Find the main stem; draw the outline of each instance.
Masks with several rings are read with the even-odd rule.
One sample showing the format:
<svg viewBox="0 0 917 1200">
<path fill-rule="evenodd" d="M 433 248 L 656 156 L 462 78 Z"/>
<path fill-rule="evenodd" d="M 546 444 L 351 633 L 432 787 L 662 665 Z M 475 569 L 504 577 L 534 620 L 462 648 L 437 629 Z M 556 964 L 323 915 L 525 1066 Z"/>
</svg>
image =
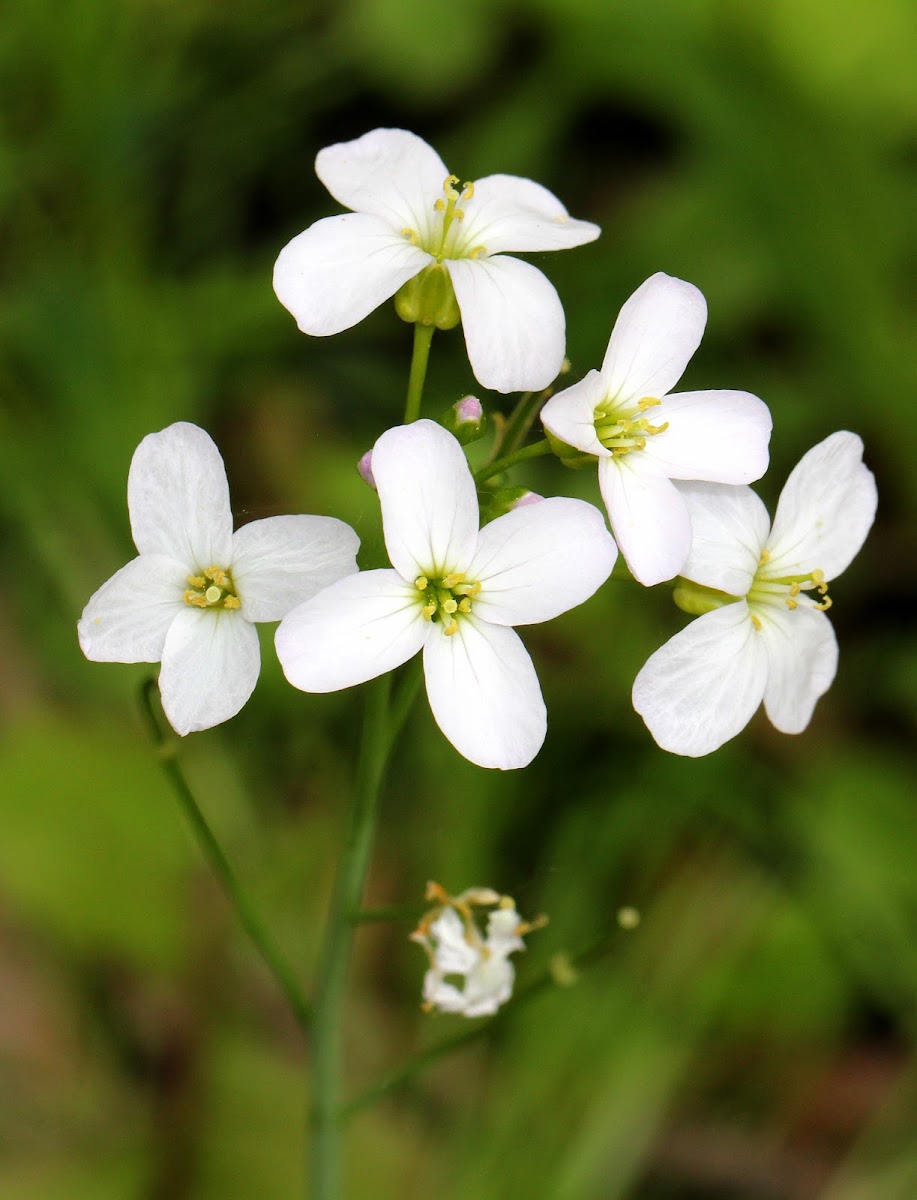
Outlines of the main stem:
<svg viewBox="0 0 917 1200">
<path fill-rule="evenodd" d="M 414 327 L 414 340 L 404 417 L 404 424 L 415 422 L 420 417 L 422 396 L 433 335 L 435 327 L 416 323 Z"/>
<path fill-rule="evenodd" d="M 394 733 L 389 717 L 390 674 L 366 684 L 366 705 L 353 804 L 347 838 L 335 883 L 318 973 L 313 1022 L 312 1192 L 310 1200 L 335 1200 L 340 1194 L 340 1137 L 339 1097 L 344 989 L 354 932 L 353 915 L 359 908 L 370 857 L 378 798 Z"/>
<path fill-rule="evenodd" d="M 545 439 L 517 450 L 488 464 L 475 473 L 475 482 L 482 482 L 506 470 L 520 462 L 551 453 L 552 449 L 549 440 Z"/>
</svg>

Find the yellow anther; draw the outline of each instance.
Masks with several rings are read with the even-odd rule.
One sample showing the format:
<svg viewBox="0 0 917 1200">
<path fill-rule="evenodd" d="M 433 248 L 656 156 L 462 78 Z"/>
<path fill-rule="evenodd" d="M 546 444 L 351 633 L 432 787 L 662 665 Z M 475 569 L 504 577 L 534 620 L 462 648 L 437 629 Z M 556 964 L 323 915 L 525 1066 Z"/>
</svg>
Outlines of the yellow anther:
<svg viewBox="0 0 917 1200">
<path fill-rule="evenodd" d="M 800 590 L 800 586 L 798 582 L 794 582 L 790 588 L 790 593 L 791 597 L 795 597 L 799 594 Z"/>
<path fill-rule="evenodd" d="M 470 200 L 474 197 L 475 185 L 473 181 L 466 181 L 463 186 L 462 198 L 466 200 Z"/>
<path fill-rule="evenodd" d="M 207 582 L 203 576 L 189 576 L 186 581 L 195 588 L 203 588 Z"/>
<path fill-rule="evenodd" d="M 469 613 L 472 607 L 469 599 L 465 597 L 458 603 L 458 611 L 465 613 Z"/>
<path fill-rule="evenodd" d="M 419 242 L 419 236 L 416 230 L 410 227 L 406 227 L 401 230 L 401 235 L 409 240 L 413 245 L 417 245 Z M 437 204 L 442 204 L 442 201 L 437 201 Z"/>
<path fill-rule="evenodd" d="M 463 210 L 459 208 L 456 208 L 453 213 L 453 217 L 460 222 L 465 220 L 465 214 Z"/>
<path fill-rule="evenodd" d="M 241 606 L 241 602 L 237 596 L 233 595 L 227 595 L 224 599 L 223 605 L 225 609 L 232 610 L 238 610 Z"/>
<path fill-rule="evenodd" d="M 447 590 L 451 590 L 464 581 L 464 574 L 459 572 L 452 572 L 443 577 L 441 581 L 441 586 Z"/>
<path fill-rule="evenodd" d="M 504 895 L 500 897 L 498 904 L 498 908 L 502 910 L 508 910 L 515 909 L 515 901 L 510 895 Z"/>
<path fill-rule="evenodd" d="M 487 256 L 487 251 L 485 245 L 478 245 L 472 249 L 468 256 L 472 259 L 476 259 L 482 255 Z"/>
<path fill-rule="evenodd" d="M 220 588 L 224 588 L 230 586 L 230 580 L 226 573 L 218 567 L 211 567 L 204 573 L 210 580 Z"/>
<path fill-rule="evenodd" d="M 750 613 L 751 620 L 755 628 L 760 631 L 763 627 L 760 617 L 755 613 Z"/>
<path fill-rule="evenodd" d="M 832 607 L 833 601 L 829 595 L 825 594 L 821 603 L 814 604 L 814 607 L 822 611 L 826 611 Z"/>
<path fill-rule="evenodd" d="M 641 411 L 645 411 L 650 408 L 660 405 L 662 402 L 660 399 L 652 397 L 644 397 L 638 401 L 638 407 Z"/>
<path fill-rule="evenodd" d="M 443 185 L 443 190 L 448 194 L 450 190 L 454 188 L 460 181 L 458 177 L 453 174 L 449 174 L 446 178 Z"/>
<path fill-rule="evenodd" d="M 759 560 L 759 566 L 765 565 L 769 560 L 771 556 L 769 551 L 765 548 L 761 553 Z"/>
<path fill-rule="evenodd" d="M 669 422 L 667 421 L 655 427 L 647 422 L 642 425 L 648 433 L 652 435 L 660 434 L 666 431 L 669 427 Z"/>
<path fill-rule="evenodd" d="M 189 605 L 203 608 L 207 607 L 207 602 L 203 594 L 186 589 L 183 596 L 184 602 Z"/>
<path fill-rule="evenodd" d="M 612 455 L 616 457 L 623 457 L 630 453 L 632 447 L 628 446 L 622 447 L 612 447 Z"/>
<path fill-rule="evenodd" d="M 424 619 L 430 621 L 436 611 L 437 605 L 432 602 L 424 606 L 421 611 Z"/>
<path fill-rule="evenodd" d="M 444 625 L 443 631 L 446 636 L 453 636 L 458 630 L 458 622 L 453 618 L 451 618 L 448 623 Z"/>
<path fill-rule="evenodd" d="M 444 612 L 451 615 L 458 610 L 458 602 L 454 599 L 451 598 L 444 601 L 441 606 Z"/>
<path fill-rule="evenodd" d="M 438 212 L 444 212 L 446 206 L 444 201 L 440 198 L 434 202 L 433 208 Z"/>
<path fill-rule="evenodd" d="M 419 575 L 414 581 L 414 585 L 417 590 L 423 592 L 428 588 L 429 584 L 427 577 L 423 575 Z"/>
<path fill-rule="evenodd" d="M 798 603 L 795 599 L 791 598 L 786 598 L 785 603 L 787 607 L 791 611 L 795 611 L 798 607 Z"/>
</svg>

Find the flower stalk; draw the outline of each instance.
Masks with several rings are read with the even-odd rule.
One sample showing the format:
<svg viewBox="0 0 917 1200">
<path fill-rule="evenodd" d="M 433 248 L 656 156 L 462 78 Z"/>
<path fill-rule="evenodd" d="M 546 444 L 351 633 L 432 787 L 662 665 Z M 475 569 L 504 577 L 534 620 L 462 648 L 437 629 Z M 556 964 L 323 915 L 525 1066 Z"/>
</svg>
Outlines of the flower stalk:
<svg viewBox="0 0 917 1200">
<path fill-rule="evenodd" d="M 404 423 L 408 424 L 418 419 L 421 412 L 422 396 L 435 326 L 416 323 L 414 327 L 414 338 L 404 417 Z"/>
<path fill-rule="evenodd" d="M 273 939 L 240 881 L 196 800 L 177 758 L 177 745 L 167 738 L 156 716 L 152 699 L 157 682 L 152 678 L 145 681 L 140 692 L 141 704 L 153 741 L 159 752 L 159 762 L 190 825 L 193 833 L 206 859 L 219 880 L 241 923 L 285 997 L 301 1029 L 308 1030 L 312 1016 L 311 1008 L 290 964 Z"/>
<path fill-rule="evenodd" d="M 488 464 L 475 473 L 475 483 L 481 483 L 507 470 L 518 463 L 530 459 L 543 456 L 553 452 L 550 443 L 547 438 L 517 450 Z"/>
</svg>

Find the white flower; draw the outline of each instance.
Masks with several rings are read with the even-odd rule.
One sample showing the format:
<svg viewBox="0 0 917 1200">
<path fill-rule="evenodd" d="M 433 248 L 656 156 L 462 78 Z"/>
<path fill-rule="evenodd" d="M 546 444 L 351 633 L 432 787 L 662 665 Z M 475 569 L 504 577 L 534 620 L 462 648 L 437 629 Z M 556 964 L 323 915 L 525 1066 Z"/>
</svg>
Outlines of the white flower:
<svg viewBox="0 0 917 1200">
<path fill-rule="evenodd" d="M 508 955 L 525 948 L 521 936 L 547 923 L 543 917 L 529 923 L 520 918 L 512 899 L 485 888 L 468 889 L 457 897 L 450 897 L 436 884 L 430 884 L 426 895 L 439 901 L 437 907 L 425 916 L 410 937 L 424 947 L 431 962 L 423 983 L 424 1008 L 474 1017 L 491 1015 L 511 997 L 514 980 L 514 970 Z M 474 918 L 473 907 L 499 905 L 488 916 L 486 937 L 482 937 Z"/>
<path fill-rule="evenodd" d="M 694 528 L 694 542 L 675 598 L 685 610 L 703 614 L 652 655 L 636 677 L 632 700 L 659 746 L 674 753 L 695 757 L 710 753 L 743 729 L 762 701 L 773 726 L 785 733 L 799 733 L 808 725 L 817 699 L 828 689 L 836 673 L 838 646 L 826 611 L 830 604 L 826 585 L 844 571 L 859 550 L 873 522 L 878 499 L 873 475 L 862 462 L 862 440 L 850 432 L 835 433 L 809 451 L 792 471 L 782 492 L 772 528 L 762 501 L 748 488 L 698 484 L 681 485 Z"/>
<path fill-rule="evenodd" d="M 251 522 L 234 533 L 227 480 L 221 456 L 208 434 L 193 424 L 178 423 L 144 438 L 133 455 L 128 481 L 128 504 L 133 538 L 139 554 L 96 591 L 84 609 L 78 628 L 81 649 L 91 661 L 162 662 L 159 681 L 165 715 L 179 734 L 208 728 L 235 716 L 252 694 L 260 669 L 259 640 L 252 622 L 277 621 L 296 604 L 356 569 L 357 536 L 346 524 L 334 518 L 304 515 L 279 516 Z"/>
<path fill-rule="evenodd" d="M 423 420 L 384 432 L 373 448 L 372 467 L 380 498 L 387 551 L 395 569 L 370 570 L 336 583 L 286 616 L 276 634 L 277 653 L 289 682 L 307 692 L 327 692 L 349 687 L 395 669 L 423 648 L 427 695 L 439 728 L 462 755 L 481 766 L 505 769 L 526 766 L 539 750 L 546 732 L 546 711 L 532 662 L 513 626 L 545 621 L 587 600 L 609 575 L 617 553 L 599 510 L 580 500 L 553 497 L 504 515 L 480 530 L 476 488 L 457 439 L 432 421 Z"/>
<path fill-rule="evenodd" d="M 316 158 L 316 173 L 335 199 L 353 212 L 320 220 L 292 240 L 279 255 L 274 272 L 274 291 L 305 334 L 325 336 L 349 329 L 428 267 L 443 277 L 434 283 L 453 311 L 457 300 L 472 368 L 482 386 L 502 392 L 542 389 L 552 382 L 562 365 L 565 341 L 565 319 L 556 291 L 538 269 L 504 253 L 572 248 L 594 240 L 600 232 L 596 225 L 572 219 L 554 195 L 529 179 L 496 174 L 462 186 L 430 146 L 414 134 L 400 129 L 376 129 L 354 140 L 324 148 Z"/>
<path fill-rule="evenodd" d="M 634 577 L 647 586 L 675 577 L 691 547 L 691 525 L 685 500 L 671 480 L 698 480 L 728 484 L 747 484 L 761 477 L 767 468 L 771 418 L 764 402 L 747 392 L 725 390 L 670 393 L 701 341 L 706 321 L 706 303 L 699 289 L 686 282 L 658 272 L 643 283 L 624 305 L 615 324 L 601 368 L 549 400 L 540 414 L 546 429 L 558 439 L 584 453 L 597 456 L 600 487 L 617 543 Z"/>
</svg>

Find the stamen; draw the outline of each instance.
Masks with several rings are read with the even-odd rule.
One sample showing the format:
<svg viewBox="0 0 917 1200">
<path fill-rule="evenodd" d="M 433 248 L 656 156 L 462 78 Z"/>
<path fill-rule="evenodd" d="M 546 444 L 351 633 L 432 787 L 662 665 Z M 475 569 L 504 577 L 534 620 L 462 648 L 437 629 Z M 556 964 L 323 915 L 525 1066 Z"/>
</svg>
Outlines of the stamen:
<svg viewBox="0 0 917 1200">
<path fill-rule="evenodd" d="M 420 575 L 415 579 L 414 584 L 415 588 L 419 591 L 424 592 L 430 584 L 426 576 Z"/>
<path fill-rule="evenodd" d="M 468 256 L 472 259 L 476 259 L 481 256 L 487 256 L 487 251 L 485 245 L 478 245 L 472 249 Z"/>
<path fill-rule="evenodd" d="M 798 607 L 798 603 L 795 599 L 791 598 L 786 598 L 784 602 L 789 610 L 792 611 L 796 610 Z"/>
<path fill-rule="evenodd" d="M 414 245 L 419 245 L 419 236 L 416 230 L 410 227 L 406 227 L 401 230 L 402 236 L 406 238 Z M 437 204 L 441 204 L 441 201 L 437 201 Z"/>
<path fill-rule="evenodd" d="M 439 197 L 434 203 L 433 208 L 438 212 L 444 212 L 446 207 L 445 201 Z"/>
<path fill-rule="evenodd" d="M 825 593 L 823 593 L 824 597 L 823 601 L 814 605 L 815 608 L 822 611 L 826 611 L 832 607 L 834 601 Z M 818 591 L 822 591 L 820 587 Z"/>
<path fill-rule="evenodd" d="M 455 590 L 457 585 L 464 581 L 464 574 L 459 572 L 453 572 L 443 577 L 441 581 L 441 586 L 447 590 Z"/>
<path fill-rule="evenodd" d="M 769 551 L 765 548 L 761 553 L 759 560 L 759 566 L 763 566 L 769 561 L 771 556 Z"/>
<path fill-rule="evenodd" d="M 458 630 L 458 622 L 453 617 L 444 627 L 443 631 L 446 636 L 453 636 Z"/>
<path fill-rule="evenodd" d="M 469 599 L 466 597 L 460 601 L 458 605 L 458 611 L 465 613 L 469 613 L 472 607 Z"/>
<path fill-rule="evenodd" d="M 186 581 L 195 588 L 204 588 L 206 581 L 203 576 L 189 576 Z"/>
<path fill-rule="evenodd" d="M 652 397 L 644 397 L 638 401 L 638 407 L 641 411 L 645 411 L 650 408 L 661 405 L 662 401 L 660 399 Z"/>
<path fill-rule="evenodd" d="M 752 612 L 750 615 L 751 620 L 756 630 L 760 631 L 763 627 L 762 622 L 760 618 L 757 614 Z"/>
<path fill-rule="evenodd" d="M 224 599 L 223 604 L 224 608 L 230 610 L 238 610 L 241 606 L 241 602 L 237 596 L 233 595 L 227 595 Z"/>
<path fill-rule="evenodd" d="M 421 610 L 423 618 L 428 621 L 431 621 L 434 614 L 436 612 L 437 606 L 435 602 L 431 602 L 426 605 Z"/>
<path fill-rule="evenodd" d="M 475 185 L 473 181 L 466 181 L 463 186 L 462 198 L 466 200 L 470 200 L 474 197 Z"/>
</svg>

